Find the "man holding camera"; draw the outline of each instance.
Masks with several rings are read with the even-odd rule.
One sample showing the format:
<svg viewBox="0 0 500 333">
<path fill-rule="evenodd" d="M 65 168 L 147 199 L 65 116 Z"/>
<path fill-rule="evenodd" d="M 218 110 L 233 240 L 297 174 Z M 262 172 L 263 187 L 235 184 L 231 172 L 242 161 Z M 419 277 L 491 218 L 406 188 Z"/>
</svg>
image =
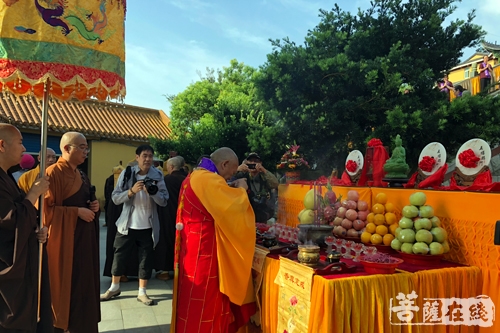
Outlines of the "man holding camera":
<svg viewBox="0 0 500 333">
<path fill-rule="evenodd" d="M 265 222 L 274 216 L 274 205 L 271 199 L 271 192 L 278 188 L 279 183 L 276 177 L 262 166 L 262 161 L 260 157 L 257 153 L 253 152 L 252 151 L 238 168 L 238 172 L 235 176 L 236 179 L 243 178 L 247 179 L 249 199 L 255 214 L 256 222 Z"/>
<path fill-rule="evenodd" d="M 117 232 L 114 243 L 115 250 L 112 268 L 112 282 L 110 287 L 100 298 L 102 302 L 120 295 L 120 277 L 125 274 L 128 260 L 136 253 L 132 253 L 133 246 L 137 244 L 139 255 L 139 290 L 137 300 L 146 305 L 153 305 L 154 301 L 147 296 L 146 291 L 147 282 L 151 277 L 153 265 L 153 250 L 159 239 L 160 225 L 158 215 L 158 206 L 166 207 L 169 196 L 163 179 L 163 175 L 157 168 L 153 167 L 153 160 L 154 150 L 150 145 L 141 145 L 136 150 L 136 157 L 137 165 L 133 166 L 122 171 L 112 194 L 112 200 L 117 205 L 123 204 L 122 213 L 116 222 Z"/>
</svg>

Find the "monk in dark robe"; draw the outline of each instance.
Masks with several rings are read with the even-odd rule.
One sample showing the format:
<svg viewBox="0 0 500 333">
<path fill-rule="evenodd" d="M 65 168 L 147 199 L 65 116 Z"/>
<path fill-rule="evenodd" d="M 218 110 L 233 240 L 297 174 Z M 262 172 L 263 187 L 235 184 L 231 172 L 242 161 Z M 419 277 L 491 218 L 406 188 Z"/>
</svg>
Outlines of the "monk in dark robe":
<svg viewBox="0 0 500 333">
<path fill-rule="evenodd" d="M 156 274 L 156 278 L 162 280 L 166 280 L 170 279 L 169 272 L 174 270 L 174 263 L 175 241 L 176 228 L 175 228 L 179 195 L 182 183 L 187 175 L 184 170 L 185 162 L 183 156 L 176 156 L 166 160 L 166 168 L 168 172 L 164 179 L 169 195 L 166 207 L 159 207 L 160 226 L 161 224 L 159 241 L 155 249 L 155 270 L 160 272 Z"/>
<path fill-rule="evenodd" d="M 89 150 L 86 138 L 81 133 L 73 132 L 67 132 L 61 137 L 60 148 L 63 156 L 53 165 L 46 170 L 50 183 L 49 191 L 45 197 L 44 224 L 49 228 L 49 238 L 47 245 L 53 313 L 55 332 L 62 332 L 67 329 L 72 333 L 97 333 L 100 319 L 100 305 L 99 294 L 100 290 L 99 265 L 99 228 L 98 221 L 99 203 L 91 193 L 91 185 L 87 176 L 76 167 L 84 162 Z"/>
<path fill-rule="evenodd" d="M 34 205 L 40 195 L 48 190 L 49 184 L 47 177 L 36 179 L 29 192 L 25 195 L 18 187 L 12 175 L 7 172 L 9 168 L 19 163 L 25 150 L 19 130 L 10 124 L 0 124 L 0 333 L 12 333 L 53 332 L 50 305 L 50 291 L 47 271 L 45 247 L 43 249 L 42 286 L 40 304 L 40 320 L 37 325 L 39 242 L 45 243 L 47 236 L 47 228 L 38 229 L 37 212 Z"/>
</svg>

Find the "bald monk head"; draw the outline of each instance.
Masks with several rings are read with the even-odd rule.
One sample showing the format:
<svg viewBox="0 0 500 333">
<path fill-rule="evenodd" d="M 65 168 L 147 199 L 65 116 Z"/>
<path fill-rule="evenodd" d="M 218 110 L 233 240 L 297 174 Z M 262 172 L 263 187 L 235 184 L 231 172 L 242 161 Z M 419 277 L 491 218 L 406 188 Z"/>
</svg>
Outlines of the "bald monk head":
<svg viewBox="0 0 500 333">
<path fill-rule="evenodd" d="M 222 147 L 213 152 L 210 156 L 210 158 L 217 168 L 219 174 L 226 180 L 230 179 L 236 172 L 239 164 L 238 159 L 234 151 L 227 147 Z"/>
<path fill-rule="evenodd" d="M 9 124 L 0 123 L 0 166 L 6 173 L 9 168 L 20 163 L 23 154 L 26 150 L 22 143 L 23 139 L 21 134 L 19 130 L 14 126 Z"/>
<path fill-rule="evenodd" d="M 89 150 L 88 146 L 87 141 L 84 135 L 78 132 L 66 132 L 61 138 L 60 144 L 60 148 L 62 153 L 62 158 L 66 160 L 75 170 L 78 165 L 83 164 L 87 157 Z"/>
<path fill-rule="evenodd" d="M 47 148 L 45 158 L 46 156 L 46 167 L 48 167 L 56 162 L 57 158 L 56 154 L 54 150 L 50 148 Z M 41 162 L 41 152 L 39 152 L 38 159 L 39 162 Z"/>
</svg>

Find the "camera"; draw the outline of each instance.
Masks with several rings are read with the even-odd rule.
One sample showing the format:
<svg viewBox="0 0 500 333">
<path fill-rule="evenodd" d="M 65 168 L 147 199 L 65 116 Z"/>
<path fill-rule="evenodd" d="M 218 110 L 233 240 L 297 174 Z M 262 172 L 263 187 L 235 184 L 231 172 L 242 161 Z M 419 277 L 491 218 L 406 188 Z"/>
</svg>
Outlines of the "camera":
<svg viewBox="0 0 500 333">
<path fill-rule="evenodd" d="M 158 191 L 157 181 L 154 180 L 148 177 L 146 177 L 143 181 L 144 185 L 146 188 L 147 192 L 151 195 L 155 195 Z"/>
<path fill-rule="evenodd" d="M 247 164 L 247 167 L 250 169 L 256 169 L 256 164 L 255 163 L 253 164 Z"/>
</svg>

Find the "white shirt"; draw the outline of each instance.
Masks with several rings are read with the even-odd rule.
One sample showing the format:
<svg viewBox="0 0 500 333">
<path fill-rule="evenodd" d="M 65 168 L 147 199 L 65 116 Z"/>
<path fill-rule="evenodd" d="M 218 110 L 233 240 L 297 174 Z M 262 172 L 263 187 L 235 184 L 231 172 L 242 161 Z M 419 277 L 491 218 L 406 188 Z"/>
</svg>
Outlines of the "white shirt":
<svg viewBox="0 0 500 333">
<path fill-rule="evenodd" d="M 149 194 L 145 191 L 141 190 L 134 195 L 133 200 L 133 205 L 134 207 L 131 214 L 129 228 L 132 229 L 140 230 L 152 228 L 150 220 L 152 214 L 151 210 L 151 206 Z M 146 178 L 146 175 L 138 175 L 137 173 L 136 177 L 138 181 Z"/>
</svg>

